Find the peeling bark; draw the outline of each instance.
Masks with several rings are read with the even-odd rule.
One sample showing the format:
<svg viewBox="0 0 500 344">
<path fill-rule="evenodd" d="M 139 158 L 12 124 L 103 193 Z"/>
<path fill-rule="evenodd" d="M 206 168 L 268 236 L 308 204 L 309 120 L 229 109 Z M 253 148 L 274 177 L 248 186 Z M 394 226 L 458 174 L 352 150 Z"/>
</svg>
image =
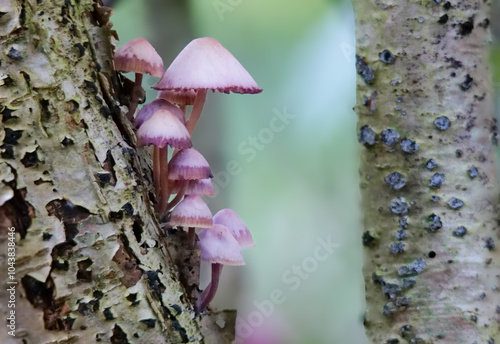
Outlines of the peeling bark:
<svg viewBox="0 0 500 344">
<path fill-rule="evenodd" d="M 356 110 L 359 116 L 359 140 L 363 145 L 360 173 L 364 215 L 365 275 L 367 308 L 365 319 L 366 332 L 372 343 L 500 343 L 499 323 L 500 303 L 499 287 L 500 264 L 498 247 L 499 231 L 499 187 L 495 156 L 497 141 L 497 125 L 492 106 L 492 84 L 487 62 L 490 40 L 489 13 L 491 0 L 370 2 L 355 0 L 358 86 Z M 375 93 L 375 104 L 370 103 Z"/>
<path fill-rule="evenodd" d="M 172 231 L 165 235 L 153 210 L 154 196 L 151 179 L 150 151 L 136 148 L 133 128 L 125 118 L 129 101 L 123 81 L 113 69 L 112 56 L 115 33 L 94 0 L 66 1 L 2 0 L 0 4 L 0 112 L 2 116 L 0 127 L 1 150 L 0 169 L 0 236 L 1 281 L 6 281 L 7 233 L 9 227 L 15 227 L 17 250 L 16 262 L 17 294 L 16 304 L 17 338 L 9 336 L 4 324 L 0 330 L 0 343 L 75 343 L 109 342 L 114 343 L 229 343 L 234 337 L 235 312 L 226 311 L 195 316 L 192 305 L 199 262 L 196 254 L 187 261 L 178 257 L 186 254 L 180 249 L 185 243 L 179 232 Z M 0 312 L 5 320 L 8 314 L 6 284 L 2 283 L 0 294 Z M 182 285 L 180 275 L 189 283 L 186 287 Z"/>
</svg>

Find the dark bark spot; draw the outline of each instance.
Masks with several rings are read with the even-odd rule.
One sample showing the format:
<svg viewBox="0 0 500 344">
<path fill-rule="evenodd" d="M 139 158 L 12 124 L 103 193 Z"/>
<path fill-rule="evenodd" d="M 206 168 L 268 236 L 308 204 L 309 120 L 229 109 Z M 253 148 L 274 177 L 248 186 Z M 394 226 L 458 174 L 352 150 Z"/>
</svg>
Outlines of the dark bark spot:
<svg viewBox="0 0 500 344">
<path fill-rule="evenodd" d="M 358 73 L 367 85 L 373 83 L 374 78 L 375 78 L 373 70 L 367 63 L 365 59 L 357 55 L 356 56 L 356 69 Z"/>
<path fill-rule="evenodd" d="M 45 232 L 42 235 L 42 240 L 45 241 L 49 241 L 51 239 L 53 235 L 49 233 Z"/>
<path fill-rule="evenodd" d="M 468 172 L 471 179 L 473 179 L 477 177 L 479 175 L 478 170 L 475 166 L 472 166 L 469 170 Z"/>
<path fill-rule="evenodd" d="M 468 74 L 467 74 L 464 81 L 460 84 L 460 88 L 464 91 L 465 91 L 469 90 L 472 86 L 473 82 L 474 79 Z"/>
<path fill-rule="evenodd" d="M 440 188 L 443 184 L 445 180 L 445 175 L 440 173 L 435 173 L 430 179 L 430 187 L 436 188 Z"/>
<path fill-rule="evenodd" d="M 93 270 L 89 269 L 93 263 L 91 259 L 87 257 L 87 259 L 78 262 L 78 264 L 77 279 L 84 282 L 91 282 L 92 280 L 92 271 Z"/>
<path fill-rule="evenodd" d="M 153 328 L 155 327 L 156 319 L 143 319 L 139 321 L 143 323 L 149 328 Z"/>
<path fill-rule="evenodd" d="M 405 214 L 407 213 L 409 209 L 409 205 L 404 197 L 399 197 L 392 200 L 390 205 L 391 211 L 395 214 Z"/>
<path fill-rule="evenodd" d="M 448 0 L 443 6 L 444 9 L 449 10 L 451 8 L 451 4 Z"/>
<path fill-rule="evenodd" d="M 454 235 L 458 237 L 462 237 L 466 235 L 467 234 L 467 230 L 466 227 L 462 226 L 458 226 L 453 232 Z"/>
<path fill-rule="evenodd" d="M 459 34 L 463 36 L 465 36 L 469 35 L 473 31 L 474 27 L 473 21 L 471 20 L 466 21 L 466 22 L 459 24 Z"/>
<path fill-rule="evenodd" d="M 398 142 L 400 138 L 400 137 L 396 130 L 392 129 L 387 129 L 383 131 L 381 135 L 381 139 L 384 144 L 388 146 L 392 146 Z"/>
<path fill-rule="evenodd" d="M 5 107 L 1 113 L 2 115 L 2 122 L 4 123 L 10 119 L 13 118 L 19 118 L 11 114 L 16 110 L 12 110 L 6 107 Z"/>
<path fill-rule="evenodd" d="M 458 198 L 452 197 L 448 202 L 449 207 L 454 210 L 457 210 L 463 207 L 464 206 L 464 202 Z"/>
<path fill-rule="evenodd" d="M 122 207 L 123 210 L 126 215 L 131 216 L 134 214 L 134 209 L 130 202 L 126 202 Z"/>
<path fill-rule="evenodd" d="M 364 246 L 370 246 L 375 242 L 375 238 L 371 235 L 369 231 L 365 231 L 362 236 L 362 241 Z"/>
<path fill-rule="evenodd" d="M 130 344 L 127 338 L 127 337 L 126 333 L 122 330 L 120 326 L 116 325 L 113 328 L 113 333 L 110 339 L 111 344 Z"/>
<path fill-rule="evenodd" d="M 379 53 L 380 62 L 381 61 L 387 64 L 391 64 L 394 63 L 396 57 L 388 50 L 385 50 Z"/>
<path fill-rule="evenodd" d="M 461 158 L 463 155 L 463 151 L 459 149 L 457 149 L 455 153 L 457 158 Z"/>
<path fill-rule="evenodd" d="M 27 168 L 34 167 L 40 163 L 41 162 L 38 157 L 37 153 L 37 149 L 34 150 L 36 151 L 30 152 L 26 152 L 24 156 L 21 160 L 21 163 Z"/>
<path fill-rule="evenodd" d="M 446 130 L 450 127 L 451 123 L 451 121 L 445 116 L 440 116 L 442 117 L 438 117 L 434 120 L 434 124 L 439 130 L 443 131 Z"/>
<path fill-rule="evenodd" d="M 10 160 L 14 159 L 14 152 L 13 145 L 7 144 L 5 144 L 1 146 L 2 149 L 1 156 L 3 159 Z"/>
<path fill-rule="evenodd" d="M 404 229 L 399 229 L 396 234 L 396 239 L 398 240 L 402 240 L 406 238 L 407 238 L 407 234 Z"/>
<path fill-rule="evenodd" d="M 68 224 L 74 224 L 82 222 L 86 220 L 91 214 L 86 208 L 76 205 L 67 200 L 63 199 L 55 199 L 46 204 L 46 208 L 50 216 L 55 216 L 61 221 Z"/>
<path fill-rule="evenodd" d="M 373 146 L 376 142 L 376 133 L 367 125 L 365 125 L 360 128 L 359 137 L 359 142 L 366 146 Z"/>
<path fill-rule="evenodd" d="M 447 14 L 442 15 L 439 19 L 438 22 L 438 23 L 442 24 L 446 24 L 447 23 L 449 18 Z"/>
<path fill-rule="evenodd" d="M 17 141 L 19 140 L 22 135 L 23 131 L 21 130 L 13 130 L 9 128 L 5 128 L 5 136 L 3 141 L 5 145 L 6 144 L 17 145 Z"/>
<path fill-rule="evenodd" d="M 397 190 L 399 190 L 403 188 L 406 184 L 405 176 L 397 172 L 394 172 L 389 174 L 385 177 L 385 181 L 387 185 L 390 189 Z"/>
<path fill-rule="evenodd" d="M 133 224 L 133 225 L 132 229 L 137 242 L 140 243 L 142 242 L 142 231 L 143 233 L 142 224 L 143 226 L 142 221 L 139 220 L 141 219 L 136 219 Z"/>
<path fill-rule="evenodd" d="M 150 287 L 151 288 L 158 299 L 161 299 L 161 294 L 165 291 L 165 287 L 161 282 L 158 277 L 158 273 L 155 271 L 146 271 L 145 274 L 146 274 L 148 283 Z"/>
<path fill-rule="evenodd" d="M 12 46 L 11 49 L 9 51 L 7 56 L 12 59 L 16 60 L 21 58 L 22 57 L 20 52 L 14 48 Z"/>
<path fill-rule="evenodd" d="M 436 253 L 435 251 L 431 251 L 428 253 L 428 257 L 432 259 L 436 257 Z"/>
<path fill-rule="evenodd" d="M 67 146 L 74 144 L 74 141 L 72 139 L 65 137 L 61 142 L 62 145 L 66 147 Z"/>
<path fill-rule="evenodd" d="M 486 244 L 485 246 L 488 250 L 493 251 L 495 247 L 495 243 L 493 238 L 489 237 L 485 240 Z"/>
<path fill-rule="evenodd" d="M 407 138 L 406 138 L 401 141 L 401 147 L 404 152 L 409 153 L 413 153 L 417 152 L 419 148 L 419 144 L 412 140 Z"/>
<path fill-rule="evenodd" d="M 106 320 L 111 320 L 115 319 L 115 318 L 110 309 L 112 307 L 108 307 L 103 310 L 103 314 Z"/>
<path fill-rule="evenodd" d="M 429 229 L 434 232 L 442 228 L 442 223 L 439 216 L 435 215 L 436 214 L 431 214 L 428 218 L 428 219 L 430 222 Z"/>
<path fill-rule="evenodd" d="M 389 249 L 392 254 L 396 255 L 404 252 L 404 249 L 405 245 L 401 242 L 395 242 L 390 245 Z"/>
<path fill-rule="evenodd" d="M 101 187 L 106 186 L 104 185 L 109 184 L 112 178 L 112 177 L 111 173 L 107 172 L 98 172 L 96 175 L 97 178 Z"/>
</svg>

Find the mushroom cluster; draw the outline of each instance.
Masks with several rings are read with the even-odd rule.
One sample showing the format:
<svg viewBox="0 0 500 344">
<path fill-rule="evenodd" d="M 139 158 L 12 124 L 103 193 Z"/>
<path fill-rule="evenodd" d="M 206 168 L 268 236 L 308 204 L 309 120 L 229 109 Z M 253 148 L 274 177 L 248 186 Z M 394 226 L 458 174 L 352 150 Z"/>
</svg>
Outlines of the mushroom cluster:
<svg viewBox="0 0 500 344">
<path fill-rule="evenodd" d="M 262 91 L 257 84 L 235 57 L 216 40 L 212 38 L 201 38 L 193 40 L 183 49 L 164 73 L 162 60 L 153 47 L 142 37 L 127 43 L 115 52 L 114 61 L 117 70 L 136 74 L 128 115 L 129 119 L 134 119 L 138 144 L 142 146 L 153 145 L 153 180 L 157 201 L 157 209 L 159 218 L 165 221 L 168 227 L 176 226 L 188 229 L 188 246 L 192 249 L 196 248 L 196 229 L 200 229 L 199 242 L 201 253 L 201 260 L 212 264 L 212 280 L 199 296 L 195 306 L 197 312 L 203 312 L 215 295 L 223 265 L 245 265 L 240 250 L 256 246 L 247 227 L 234 211 L 227 209 L 220 210 L 213 218 L 209 208 L 200 196 L 214 195 L 214 190 L 211 181 L 213 175 L 209 164 L 202 154 L 192 147 L 191 136 L 201 115 L 208 91 L 227 93 L 254 94 Z M 158 84 L 152 88 L 159 91 L 158 98 L 145 105 L 135 114 L 140 99 L 144 99 L 144 91 L 141 84 L 144 72 L 161 78 Z"/>
</svg>

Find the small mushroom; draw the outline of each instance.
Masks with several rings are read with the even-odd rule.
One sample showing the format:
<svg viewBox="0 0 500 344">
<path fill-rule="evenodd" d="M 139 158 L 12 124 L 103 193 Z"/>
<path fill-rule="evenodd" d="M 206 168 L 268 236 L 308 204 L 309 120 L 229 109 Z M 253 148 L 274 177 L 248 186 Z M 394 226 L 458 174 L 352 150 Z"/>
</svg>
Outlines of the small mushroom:
<svg viewBox="0 0 500 344">
<path fill-rule="evenodd" d="M 161 77 L 164 71 L 163 61 L 156 51 L 146 39 L 142 38 L 137 38 L 121 46 L 114 54 L 114 61 L 116 70 L 124 72 L 135 72 L 135 81 L 132 93 L 132 97 L 128 114 L 128 118 L 132 119 L 138 105 L 140 96 L 144 93 L 142 85 L 143 74 L 149 74 L 156 77 Z"/>
<path fill-rule="evenodd" d="M 157 196 L 162 194 L 161 190 L 164 189 L 168 193 L 168 146 L 176 148 L 188 148 L 192 146 L 190 136 L 185 126 L 179 118 L 179 114 L 176 115 L 174 109 L 180 110 L 172 105 L 173 109 L 163 107 L 158 108 L 150 115 L 138 116 L 140 122 L 145 117 L 149 117 L 141 123 L 137 132 L 137 136 L 139 145 L 154 145 L 153 160 L 153 177 Z"/>
<path fill-rule="evenodd" d="M 217 91 L 225 93 L 233 92 L 242 94 L 247 93 L 254 94 L 262 91 L 254 80 L 233 55 L 216 40 L 212 38 L 205 37 L 196 39 L 192 41 L 182 50 L 169 67 L 157 85 L 152 88 L 162 91 L 176 91 L 187 92 L 191 90 L 196 91 L 196 96 L 191 113 L 186 125 L 190 133 L 192 133 L 196 125 L 201 114 L 206 97 L 207 90 Z"/>
<path fill-rule="evenodd" d="M 229 209 L 224 209 L 217 212 L 213 218 L 213 224 L 219 224 L 223 225 L 228 228 L 233 236 L 237 241 L 240 246 L 241 250 L 254 247 L 256 246 L 254 242 L 251 234 L 247 227 L 244 223 L 233 210 Z"/>
<path fill-rule="evenodd" d="M 215 224 L 211 228 L 207 228 L 201 231 L 199 235 L 200 238 L 201 260 L 207 262 L 212 263 L 212 274 L 210 283 L 201 294 L 195 304 L 195 308 L 198 313 L 204 310 L 213 299 L 217 290 L 222 269 L 224 265 L 240 266 L 245 264 L 241 255 L 240 247 L 237 241 L 232 235 L 230 230 L 224 226 L 219 224 Z"/>
<path fill-rule="evenodd" d="M 212 213 L 204 201 L 197 195 L 187 195 L 174 209 L 170 215 L 169 225 L 176 226 L 188 227 L 188 242 L 190 247 L 193 248 L 196 240 L 195 229 L 198 228 L 211 228 L 213 223 L 212 217 Z"/>
<path fill-rule="evenodd" d="M 185 195 L 213 196 L 214 194 L 214 189 L 210 178 L 205 179 L 190 180 L 187 187 L 185 191 Z M 185 182 L 178 180 L 173 182 L 172 189 L 172 194 L 176 194 L 179 193 L 180 189 Z"/>
<path fill-rule="evenodd" d="M 176 197 L 169 204 L 168 201 L 171 192 L 169 186 L 168 194 L 162 191 L 162 203 L 160 207 L 161 212 L 160 213 L 162 216 L 177 203 L 181 200 L 187 189 L 190 180 L 194 180 L 212 178 L 213 176 L 210 166 L 205 158 L 194 148 L 182 149 L 179 153 L 174 155 L 169 164 L 168 180 L 171 185 L 175 181 L 182 181 L 182 186 L 178 192 Z"/>
</svg>

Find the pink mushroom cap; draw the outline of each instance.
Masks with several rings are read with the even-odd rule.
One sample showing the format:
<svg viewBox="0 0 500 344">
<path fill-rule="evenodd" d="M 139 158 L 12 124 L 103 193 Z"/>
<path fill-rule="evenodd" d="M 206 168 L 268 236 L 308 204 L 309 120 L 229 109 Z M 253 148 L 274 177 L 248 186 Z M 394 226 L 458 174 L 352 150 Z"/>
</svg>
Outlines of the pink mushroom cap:
<svg viewBox="0 0 500 344">
<path fill-rule="evenodd" d="M 197 195 L 188 195 L 175 207 L 171 214 L 169 223 L 174 226 L 202 228 L 207 227 L 211 227 L 213 223 L 212 218 L 212 213 L 204 201 Z"/>
<path fill-rule="evenodd" d="M 250 75 L 234 56 L 216 40 L 212 38 L 206 37 L 196 39 L 190 42 L 179 54 L 168 68 L 157 85 L 152 88 L 158 90 L 167 90 L 182 91 L 203 89 L 227 93 L 231 92 L 238 93 L 260 93 L 262 90 Z"/>
<path fill-rule="evenodd" d="M 213 177 L 210 166 L 205 158 L 195 148 L 189 148 L 182 150 L 173 157 L 169 164 L 168 179 L 173 180 L 191 180 L 212 178 Z"/>
<path fill-rule="evenodd" d="M 214 264 L 218 263 L 218 264 L 238 266 L 239 265 L 245 265 L 238 242 L 236 240 L 231 234 L 230 230 L 224 226 L 217 223 L 210 228 L 203 229 L 199 234 L 201 253 L 201 260 Z"/>
<path fill-rule="evenodd" d="M 185 192 L 186 195 L 192 195 L 209 196 L 214 195 L 214 189 L 211 181 L 208 177 L 207 179 L 203 179 L 195 180 L 184 181 L 176 180 L 173 185 L 172 192 L 174 195 L 180 191 L 182 184 L 187 182 L 188 184 L 187 188 Z"/>
<path fill-rule="evenodd" d="M 158 93 L 158 97 L 179 105 L 193 105 L 196 97 L 196 91 L 192 90 L 188 90 L 186 91 L 161 91 Z"/>
<path fill-rule="evenodd" d="M 179 108 L 170 102 L 164 99 L 159 98 L 154 100 L 151 102 L 143 106 L 135 119 L 135 122 L 137 129 L 154 114 L 157 110 L 162 109 L 167 110 L 173 114 L 183 123 L 185 122 L 184 114 Z"/>
<path fill-rule="evenodd" d="M 145 38 L 137 38 L 125 44 L 115 51 L 114 60 L 116 70 L 127 72 L 132 72 L 140 74 L 149 74 L 156 77 L 162 77 L 164 70 L 163 62 L 162 59 L 150 43 Z"/>
<path fill-rule="evenodd" d="M 251 248 L 256 246 L 254 242 L 251 234 L 247 227 L 244 223 L 233 210 L 229 209 L 224 209 L 217 212 L 213 218 L 213 224 L 219 224 L 223 225 L 229 229 L 231 233 L 238 243 L 241 249 Z"/>
<path fill-rule="evenodd" d="M 178 118 L 177 116 L 170 111 L 165 109 L 159 109 L 152 114 L 150 118 L 142 123 L 137 132 L 138 141 L 140 145 L 147 145 L 151 144 L 156 146 L 162 148 L 169 144 L 172 147 L 181 149 L 188 148 L 192 146 L 190 135 L 185 126 Z"/>
</svg>

